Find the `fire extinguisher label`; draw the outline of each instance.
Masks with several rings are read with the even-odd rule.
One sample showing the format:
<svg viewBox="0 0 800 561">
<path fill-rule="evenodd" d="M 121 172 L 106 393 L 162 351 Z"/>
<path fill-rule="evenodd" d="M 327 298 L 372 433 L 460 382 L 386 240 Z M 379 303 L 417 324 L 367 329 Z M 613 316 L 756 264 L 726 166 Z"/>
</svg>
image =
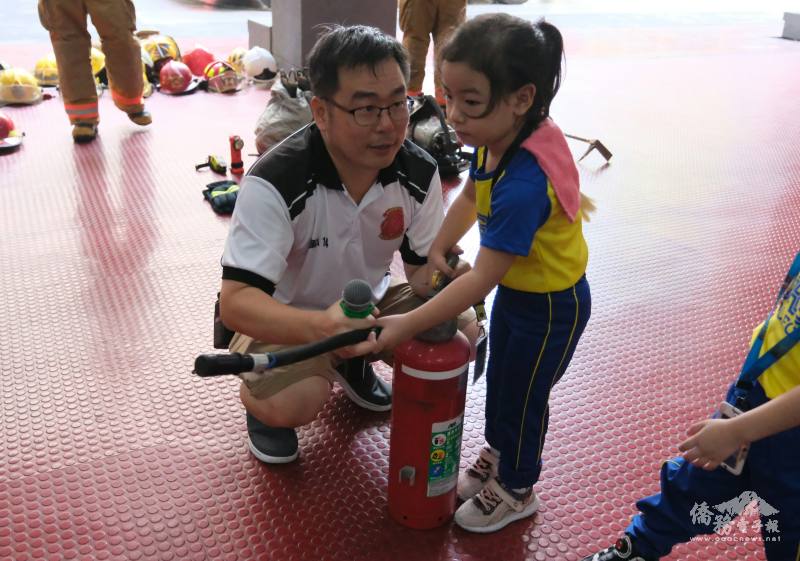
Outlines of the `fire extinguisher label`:
<svg viewBox="0 0 800 561">
<path fill-rule="evenodd" d="M 457 484 L 463 426 L 463 414 L 449 420 L 432 424 L 430 447 L 427 495 L 429 497 L 442 495 L 452 490 Z"/>
</svg>

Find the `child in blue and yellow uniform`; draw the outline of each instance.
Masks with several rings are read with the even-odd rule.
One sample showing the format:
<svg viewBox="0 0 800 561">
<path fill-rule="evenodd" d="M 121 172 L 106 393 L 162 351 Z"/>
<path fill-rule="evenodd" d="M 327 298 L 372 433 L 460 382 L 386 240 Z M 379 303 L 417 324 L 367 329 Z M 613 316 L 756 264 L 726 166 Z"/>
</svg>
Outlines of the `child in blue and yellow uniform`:
<svg viewBox="0 0 800 561">
<path fill-rule="evenodd" d="M 713 533 L 721 525 L 691 514 L 698 504 L 710 508 L 743 498 L 747 502 L 756 495 L 759 500 L 762 533 L 767 560 L 772 561 L 800 561 L 800 409 L 800 265 L 799 252 L 780 291 L 774 311 L 754 331 L 751 347 L 739 377 L 730 387 L 725 401 L 745 412 L 732 418 L 718 418 L 701 421 L 688 428 L 689 438 L 678 446 L 684 456 L 664 463 L 661 472 L 661 493 L 638 501 L 637 506 L 640 511 L 615 545 L 588 557 L 582 561 L 653 561 L 668 554 L 674 545 L 688 541 L 695 535 Z M 741 447 L 750 444 L 742 472 L 736 476 L 719 465 Z"/>
<path fill-rule="evenodd" d="M 447 116 L 463 143 L 476 147 L 469 178 L 452 205 L 428 255 L 430 265 L 455 278 L 438 296 L 410 313 L 378 319 L 383 329 L 377 343 L 388 348 L 437 323 L 457 315 L 498 287 L 491 314 L 487 379 L 485 446 L 474 466 L 459 477 L 458 495 L 466 501 L 458 510 L 454 521 L 466 530 L 489 533 L 536 512 L 539 503 L 532 487 L 542 471 L 541 454 L 548 422 L 550 390 L 566 370 L 590 315 L 591 299 L 585 271 L 589 253 L 582 232 L 583 207 L 592 205 L 580 195 L 577 169 L 562 132 L 549 117 L 550 104 L 560 84 L 563 43 L 558 29 L 543 21 L 534 24 L 506 14 L 488 14 L 474 18 L 458 28 L 442 52 L 442 73 L 447 105 Z M 445 256 L 477 220 L 482 241 L 474 266 L 468 271 L 450 269 Z"/>
</svg>

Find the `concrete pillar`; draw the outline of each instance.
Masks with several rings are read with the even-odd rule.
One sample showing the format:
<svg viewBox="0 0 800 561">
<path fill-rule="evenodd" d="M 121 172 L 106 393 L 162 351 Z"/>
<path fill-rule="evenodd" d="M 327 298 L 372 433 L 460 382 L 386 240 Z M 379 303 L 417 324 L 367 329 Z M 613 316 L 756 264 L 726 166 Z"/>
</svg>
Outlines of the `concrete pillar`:
<svg viewBox="0 0 800 561">
<path fill-rule="evenodd" d="M 391 36 L 396 36 L 397 28 L 397 0 L 272 0 L 272 52 L 281 68 L 300 67 L 305 65 L 307 55 L 321 31 L 317 26 L 334 23 L 345 25 L 363 24 L 379 28 Z"/>
</svg>

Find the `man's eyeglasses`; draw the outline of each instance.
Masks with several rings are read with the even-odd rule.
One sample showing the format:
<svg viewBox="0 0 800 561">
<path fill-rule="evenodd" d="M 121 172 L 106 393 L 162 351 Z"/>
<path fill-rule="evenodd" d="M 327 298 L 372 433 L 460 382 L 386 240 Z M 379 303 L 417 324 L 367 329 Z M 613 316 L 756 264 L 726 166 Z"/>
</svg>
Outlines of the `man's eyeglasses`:
<svg viewBox="0 0 800 561">
<path fill-rule="evenodd" d="M 330 98 L 323 98 L 337 108 L 352 115 L 357 125 L 366 127 L 376 125 L 380 120 L 382 114 L 385 110 L 391 120 L 399 122 L 406 120 L 409 116 L 409 104 L 407 100 L 399 101 L 384 107 L 369 105 L 353 109 L 349 109 L 341 105 Z"/>
</svg>

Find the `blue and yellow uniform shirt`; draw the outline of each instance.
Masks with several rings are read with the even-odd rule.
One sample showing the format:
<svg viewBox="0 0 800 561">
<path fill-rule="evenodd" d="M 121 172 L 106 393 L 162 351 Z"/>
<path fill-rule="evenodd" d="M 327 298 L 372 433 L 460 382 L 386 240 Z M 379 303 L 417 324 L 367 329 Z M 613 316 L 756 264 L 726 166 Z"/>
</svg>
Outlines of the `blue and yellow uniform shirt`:
<svg viewBox="0 0 800 561">
<path fill-rule="evenodd" d="M 788 334 L 800 329 L 800 275 L 796 275 L 790 282 L 770 319 L 765 333 L 761 351 L 762 355 Z M 761 375 L 758 380 L 768 398 L 772 399 L 800 385 L 800 344 L 796 344 L 789 352 L 776 362 Z M 752 343 L 762 327 L 763 322 L 754 330 Z"/>
<path fill-rule="evenodd" d="M 546 293 L 568 289 L 581 279 L 585 272 L 588 259 L 588 248 L 582 233 L 582 218 L 580 210 L 574 222 L 570 220 L 559 203 L 552 186 L 533 154 L 523 149 L 518 150 L 495 185 L 491 187 L 493 173 L 485 171 L 486 148 L 476 149 L 471 165 L 470 176 L 475 185 L 477 214 L 482 246 L 518 256 L 502 280 L 501 285 L 517 290 L 536 293 Z"/>
</svg>

